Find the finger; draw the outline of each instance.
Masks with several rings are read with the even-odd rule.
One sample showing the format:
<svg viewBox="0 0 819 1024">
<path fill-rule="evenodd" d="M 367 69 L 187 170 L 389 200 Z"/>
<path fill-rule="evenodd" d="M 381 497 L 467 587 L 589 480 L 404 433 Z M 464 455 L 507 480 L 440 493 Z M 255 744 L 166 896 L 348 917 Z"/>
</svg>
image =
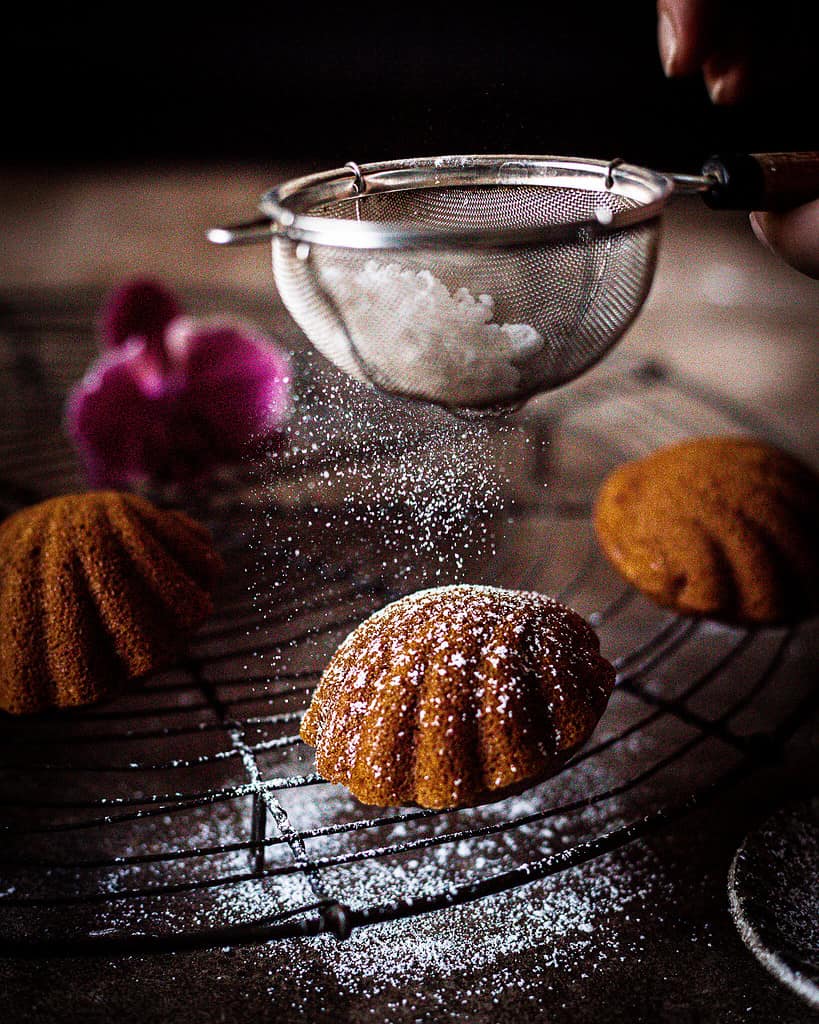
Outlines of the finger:
<svg viewBox="0 0 819 1024">
<path fill-rule="evenodd" d="M 751 225 L 757 238 L 772 251 L 798 270 L 814 278 L 819 278 L 819 198 L 807 204 L 786 212 L 755 212 L 751 214 Z"/>
<path fill-rule="evenodd" d="M 748 65 L 739 59 L 716 54 L 706 59 L 703 65 L 703 77 L 712 103 L 725 106 L 735 104 L 748 93 L 750 79 Z"/>
<path fill-rule="evenodd" d="M 657 0 L 658 28 L 658 46 L 665 75 L 671 77 L 697 73 L 712 47 L 713 3 L 706 0 Z"/>
<path fill-rule="evenodd" d="M 741 18 L 735 3 L 724 1 L 715 7 L 711 36 L 712 48 L 703 61 L 703 79 L 712 102 L 718 105 L 731 105 L 742 99 L 750 90 L 755 48 L 754 44 L 761 28 L 758 17 L 752 13 L 747 12 Z"/>
</svg>

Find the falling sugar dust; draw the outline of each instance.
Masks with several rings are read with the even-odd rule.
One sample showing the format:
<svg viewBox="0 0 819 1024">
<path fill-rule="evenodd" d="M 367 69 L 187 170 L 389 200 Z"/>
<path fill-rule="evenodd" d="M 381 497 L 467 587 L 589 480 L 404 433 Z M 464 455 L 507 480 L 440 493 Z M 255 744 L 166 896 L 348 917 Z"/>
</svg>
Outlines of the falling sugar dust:
<svg viewBox="0 0 819 1024">
<path fill-rule="evenodd" d="M 495 554 L 497 535 L 505 509 L 514 497 L 514 480 L 531 467 L 536 446 L 526 429 L 513 420 L 464 420 L 436 407 L 393 399 L 312 362 L 309 374 L 298 375 L 294 417 L 288 427 L 283 448 L 273 453 L 266 468 L 255 529 L 255 568 L 249 581 L 265 626 L 287 615 L 298 638 L 297 663 L 290 663 L 286 647 L 264 664 L 270 672 L 321 669 L 347 631 L 388 601 L 418 589 L 448 583 L 482 580 Z M 306 644 L 298 623 L 321 603 L 324 619 L 315 625 Z M 325 627 L 341 620 L 346 628 L 327 633 Z M 315 657 L 307 664 L 304 649 L 312 644 Z"/>
</svg>

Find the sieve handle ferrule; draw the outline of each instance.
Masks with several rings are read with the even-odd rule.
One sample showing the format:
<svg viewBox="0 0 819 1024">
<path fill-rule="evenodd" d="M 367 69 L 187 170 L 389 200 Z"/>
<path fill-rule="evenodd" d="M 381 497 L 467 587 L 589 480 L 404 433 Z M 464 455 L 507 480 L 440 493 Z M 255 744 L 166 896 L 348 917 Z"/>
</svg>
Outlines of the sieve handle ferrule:
<svg viewBox="0 0 819 1024">
<path fill-rule="evenodd" d="M 280 232 L 277 227 L 267 216 L 255 220 L 234 225 L 213 227 L 207 230 L 207 238 L 211 243 L 219 245 L 244 245 L 271 241 L 269 240 Z"/>
<path fill-rule="evenodd" d="M 819 152 L 732 154 L 713 156 L 705 163 L 702 174 L 713 180 L 713 186 L 703 195 L 707 204 L 717 209 L 766 210 L 788 209 L 819 197 Z"/>
</svg>

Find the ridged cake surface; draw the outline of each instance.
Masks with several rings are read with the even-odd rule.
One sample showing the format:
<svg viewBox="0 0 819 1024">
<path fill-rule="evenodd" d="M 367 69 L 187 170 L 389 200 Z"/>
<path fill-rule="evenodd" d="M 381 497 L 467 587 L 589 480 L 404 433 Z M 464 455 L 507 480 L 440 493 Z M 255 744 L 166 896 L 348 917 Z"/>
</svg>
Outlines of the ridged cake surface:
<svg viewBox="0 0 819 1024">
<path fill-rule="evenodd" d="M 819 609 L 819 476 L 785 451 L 748 437 L 710 437 L 682 442 L 620 467 L 607 478 L 598 496 L 594 517 L 597 536 L 607 557 L 626 580 L 661 604 L 681 611 L 730 622 L 758 624 L 792 620 L 809 615 Z"/>
<path fill-rule="evenodd" d="M 207 531 L 180 512 L 160 510 L 139 496 L 111 491 L 57 497 L 16 513 L 0 525 L 0 707 L 13 713 L 35 712 L 54 707 L 64 708 L 92 702 L 166 662 L 191 630 L 212 611 L 210 590 L 221 565 Z"/>
<path fill-rule="evenodd" d="M 599 653 L 599 641 L 590 626 L 577 614 L 544 595 L 475 585 L 456 585 L 418 592 L 388 605 L 361 624 L 340 646 L 323 674 L 301 728 L 301 737 L 316 748 L 316 767 L 325 779 L 346 785 L 362 802 L 383 806 L 411 803 L 434 808 L 467 805 L 498 797 L 552 774 L 589 736 L 604 710 L 614 683 L 614 669 Z"/>
</svg>

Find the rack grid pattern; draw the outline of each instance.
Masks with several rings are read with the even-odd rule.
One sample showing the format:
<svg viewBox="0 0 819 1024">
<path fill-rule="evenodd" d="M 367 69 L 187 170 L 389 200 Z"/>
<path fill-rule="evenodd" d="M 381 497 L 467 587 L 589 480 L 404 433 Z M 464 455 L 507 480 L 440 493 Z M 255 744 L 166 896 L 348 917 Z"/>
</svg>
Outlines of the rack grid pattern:
<svg viewBox="0 0 819 1024">
<path fill-rule="evenodd" d="M 229 567 L 216 610 L 179 664 L 112 703 L 70 714 L 0 722 L 0 952 L 15 956 L 178 950 L 332 932 L 342 938 L 354 928 L 465 903 L 566 870 L 663 826 L 737 783 L 774 756 L 817 706 L 817 690 L 801 672 L 810 627 L 750 632 L 679 617 L 654 608 L 615 578 L 596 549 L 589 527 L 590 502 L 603 469 L 685 434 L 759 428 L 723 402 L 658 367 L 615 362 L 548 406 L 545 429 L 554 450 L 542 499 L 505 508 L 497 552 L 479 570 L 486 581 L 547 590 L 591 618 L 618 670 L 618 685 L 604 721 L 588 747 L 529 797 L 462 811 L 364 808 L 317 776 L 297 725 L 326 658 L 346 632 L 371 611 L 425 581 L 423 563 L 410 576 L 391 573 L 371 539 L 353 536 L 341 548 L 319 530 L 304 539 L 299 575 L 279 602 L 263 608 L 247 586 L 259 566 L 246 478 L 229 480 L 196 511 L 208 519 Z M 18 297 L 1 308 L 3 358 L 19 380 L 9 425 L 0 432 L 0 502 L 9 510 L 80 485 L 73 456 L 62 439 L 54 406 L 87 357 L 93 306 L 87 299 L 70 308 L 64 295 Z M 284 455 L 278 472 L 296 476 L 318 468 Z M 287 571 L 273 553 L 266 571 Z M 67 344 L 79 332 L 86 347 Z M 589 465 L 579 455 L 595 452 Z"/>
</svg>

